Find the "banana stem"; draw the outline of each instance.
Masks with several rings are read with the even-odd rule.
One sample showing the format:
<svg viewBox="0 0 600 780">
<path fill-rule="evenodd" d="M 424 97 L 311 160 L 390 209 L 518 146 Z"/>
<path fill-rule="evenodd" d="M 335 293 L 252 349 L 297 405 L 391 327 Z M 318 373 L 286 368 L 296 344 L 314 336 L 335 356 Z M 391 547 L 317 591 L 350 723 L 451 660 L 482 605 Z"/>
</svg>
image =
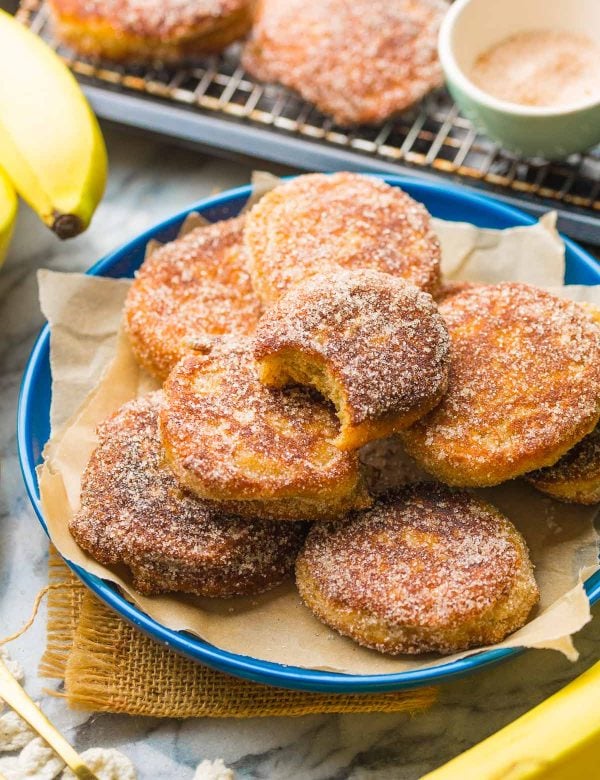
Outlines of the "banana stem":
<svg viewBox="0 0 600 780">
<path fill-rule="evenodd" d="M 60 239 L 68 239 L 76 236 L 85 230 L 85 226 L 82 220 L 77 215 L 71 214 L 66 214 L 54 213 L 51 228 Z"/>
</svg>

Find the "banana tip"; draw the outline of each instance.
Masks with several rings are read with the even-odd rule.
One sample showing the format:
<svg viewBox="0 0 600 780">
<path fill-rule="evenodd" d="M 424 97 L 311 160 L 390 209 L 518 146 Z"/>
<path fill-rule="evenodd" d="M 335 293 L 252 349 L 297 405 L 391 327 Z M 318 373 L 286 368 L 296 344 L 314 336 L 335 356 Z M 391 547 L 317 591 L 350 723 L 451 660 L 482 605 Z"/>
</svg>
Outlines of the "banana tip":
<svg viewBox="0 0 600 780">
<path fill-rule="evenodd" d="M 72 214 L 56 214 L 51 225 L 52 229 L 60 239 L 68 239 L 76 236 L 85 230 L 86 226 L 79 216 Z"/>
</svg>

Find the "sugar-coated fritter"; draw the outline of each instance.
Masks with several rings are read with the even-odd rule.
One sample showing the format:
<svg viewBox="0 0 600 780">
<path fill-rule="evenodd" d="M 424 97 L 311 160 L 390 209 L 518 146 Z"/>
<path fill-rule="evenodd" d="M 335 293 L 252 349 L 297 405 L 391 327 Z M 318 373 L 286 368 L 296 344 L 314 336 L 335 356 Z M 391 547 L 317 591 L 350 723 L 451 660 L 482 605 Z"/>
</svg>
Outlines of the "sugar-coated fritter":
<svg viewBox="0 0 600 780">
<path fill-rule="evenodd" d="M 261 366 L 261 380 L 270 387 L 282 387 L 292 383 L 314 386 L 320 393 L 334 403 L 340 420 L 340 431 L 333 443 L 342 449 L 353 449 L 407 427 L 437 404 L 446 390 L 449 362 L 449 337 L 444 323 L 431 296 L 398 278 L 373 270 L 338 270 L 327 273 L 316 274 L 290 288 L 278 302 L 264 314 L 257 328 L 254 353 Z"/>
<path fill-rule="evenodd" d="M 594 428 L 600 417 L 600 330 L 578 304 L 525 284 L 511 282 L 468 289 L 445 300 L 439 307 L 451 337 L 451 362 L 447 394 L 435 409 L 401 434 L 407 451 L 427 471 L 448 484 L 463 486 L 493 485 L 554 463 Z"/>
<path fill-rule="evenodd" d="M 539 596 L 526 543 L 513 524 L 494 507 L 464 492 L 456 492 L 437 484 L 417 485 L 380 499 L 370 510 L 353 514 L 346 523 L 313 525 L 296 563 L 296 581 L 303 601 L 322 622 L 366 647 L 390 654 L 451 653 L 475 646 L 497 643 L 525 623 Z"/>
<path fill-rule="evenodd" d="M 226 334 L 249 335 L 253 333 L 260 314 L 260 305 L 251 284 L 242 243 L 244 219 L 240 217 L 200 227 L 152 252 L 139 269 L 128 294 L 125 306 L 125 324 L 135 356 L 142 366 L 158 379 L 164 380 L 171 369 L 192 345 L 199 340 Z"/>
<path fill-rule="evenodd" d="M 339 518 L 352 509 L 370 504 L 370 498 L 364 487 L 357 453 L 341 452 L 329 442 L 337 434 L 337 418 L 333 409 L 307 388 L 270 389 L 260 383 L 250 338 L 214 342 L 207 354 L 195 354 L 185 357 L 170 374 L 164 387 L 166 403 L 161 413 L 161 430 L 167 458 L 179 481 L 202 498 L 218 502 L 235 513 L 277 520 L 310 520 Z"/>
<path fill-rule="evenodd" d="M 315 273 L 339 269 L 373 269 L 399 277 L 432 294 L 436 293 L 440 280 L 440 244 L 433 230 L 427 210 L 400 189 L 375 178 L 352 173 L 307 174 L 280 185 L 264 195 L 247 216 L 244 238 L 253 285 L 265 306 L 272 305 L 288 287 Z"/>
<path fill-rule="evenodd" d="M 50 0 L 49 4 L 56 34 L 61 41 L 82 56 L 105 59 L 121 63 L 151 64 L 156 63 L 177 63 L 183 60 L 221 51 L 227 46 L 247 33 L 252 23 L 253 0 Z"/>
<path fill-rule="evenodd" d="M 299 523 L 275 524 L 254 519 L 233 516 L 199 499 L 180 487 L 164 461 L 158 426 L 159 411 L 164 401 L 162 393 L 158 391 L 124 405 L 97 429 L 99 442 L 82 477 L 81 508 L 70 523 L 70 531 L 79 545 L 94 558 L 105 565 L 125 564 L 131 571 L 135 588 L 146 595 L 177 591 L 211 597 L 227 597 L 260 593 L 275 586 L 288 577 L 305 534 L 305 527 Z"/>
<path fill-rule="evenodd" d="M 262 81 L 277 82 L 294 89 L 342 126 L 360 123 L 377 124 L 421 99 L 432 89 L 441 85 L 443 80 L 437 53 L 437 33 L 448 4 L 443 0 L 298 0 L 259 0 L 253 32 L 243 54 L 243 64 L 250 73 Z"/>
</svg>

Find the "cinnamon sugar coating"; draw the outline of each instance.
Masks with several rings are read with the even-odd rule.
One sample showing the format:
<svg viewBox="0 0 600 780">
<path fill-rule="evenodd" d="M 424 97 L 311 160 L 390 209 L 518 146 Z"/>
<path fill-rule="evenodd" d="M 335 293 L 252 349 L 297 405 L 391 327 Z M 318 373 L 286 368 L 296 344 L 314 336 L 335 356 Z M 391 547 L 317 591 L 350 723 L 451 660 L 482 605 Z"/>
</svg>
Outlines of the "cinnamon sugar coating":
<svg viewBox="0 0 600 780">
<path fill-rule="evenodd" d="M 142 366 L 158 379 L 164 380 L 171 369 L 198 339 L 232 333 L 247 335 L 253 333 L 260 314 L 260 304 L 252 288 L 242 244 L 244 217 L 198 228 L 152 252 L 139 269 L 129 291 L 125 305 L 125 324 L 135 356 Z"/>
<path fill-rule="evenodd" d="M 346 523 L 313 525 L 296 563 L 296 580 L 303 601 L 322 622 L 369 648 L 391 654 L 437 652 L 447 654 L 475 646 L 496 643 L 524 624 L 539 598 L 526 543 L 513 524 L 495 508 L 465 492 L 453 491 L 438 484 L 417 485 L 380 499 L 369 511 L 354 514 Z"/>
<path fill-rule="evenodd" d="M 401 434 L 407 451 L 429 472 L 448 484 L 471 486 L 493 485 L 554 463 L 595 427 L 600 417 L 600 331 L 577 303 L 557 298 L 540 289 L 520 283 L 504 283 L 467 290 L 450 297 L 439 306 L 451 337 L 451 361 L 448 390 L 441 403 L 431 412 Z"/>
<path fill-rule="evenodd" d="M 278 520 L 308 520 L 340 518 L 351 509 L 370 505 L 370 499 L 363 486 L 357 454 L 340 451 L 326 440 L 337 435 L 337 422 L 334 410 L 305 388 L 271 390 L 259 382 L 250 339 L 216 341 L 208 354 L 195 354 L 185 357 L 174 369 L 164 386 L 167 403 L 161 414 L 161 429 L 167 457 L 180 482 L 201 497 L 219 502 L 238 513 Z"/>
<path fill-rule="evenodd" d="M 526 475 L 526 479 L 538 489 L 562 501 L 585 504 L 600 503 L 600 424 L 595 429 L 577 444 L 553 465 Z M 596 325 L 600 325 L 600 308 L 592 304 L 585 302 L 580 304 Z"/>
<path fill-rule="evenodd" d="M 281 387 L 291 383 L 312 385 L 336 405 L 341 426 L 333 443 L 342 449 L 355 449 L 374 439 L 380 438 L 409 425 L 436 405 L 446 389 L 449 363 L 449 337 L 444 323 L 431 296 L 391 275 L 372 270 L 340 270 L 316 274 L 290 288 L 262 318 L 257 328 L 254 353 L 261 366 L 261 381 L 272 387 Z"/>
<path fill-rule="evenodd" d="M 106 565 L 125 564 L 132 572 L 135 588 L 146 595 L 177 591 L 211 597 L 227 597 L 260 593 L 277 585 L 290 574 L 296 554 L 305 534 L 303 524 L 275 524 L 258 520 L 231 516 L 200 500 L 180 487 L 164 462 L 158 427 L 158 414 L 164 400 L 160 390 L 126 404 L 98 427 L 98 444 L 82 477 L 81 508 L 71 522 L 70 531 L 79 545 L 95 559 Z"/>
<path fill-rule="evenodd" d="M 220 52 L 234 41 L 244 36 L 251 27 L 253 0 L 49 0 L 55 31 L 60 40 L 81 55 L 127 63 L 175 63 L 205 54 Z"/>
<path fill-rule="evenodd" d="M 393 187 L 378 179 L 351 173 L 303 175 L 281 185 L 264 195 L 247 216 L 244 238 L 254 288 L 265 306 L 273 304 L 289 286 L 317 272 L 325 272 L 342 267 L 348 269 L 374 269 L 399 277 L 430 293 L 435 293 L 439 284 L 441 250 L 427 210 L 397 187 Z"/>
<path fill-rule="evenodd" d="M 448 7 L 443 0 L 334 0 L 259 0 L 255 25 L 243 55 L 243 65 L 255 77 L 268 82 L 279 82 L 294 89 L 341 125 L 361 123 L 376 124 L 416 102 L 432 89 L 441 85 L 443 80 L 437 53 L 437 35 L 440 23 Z"/>
</svg>

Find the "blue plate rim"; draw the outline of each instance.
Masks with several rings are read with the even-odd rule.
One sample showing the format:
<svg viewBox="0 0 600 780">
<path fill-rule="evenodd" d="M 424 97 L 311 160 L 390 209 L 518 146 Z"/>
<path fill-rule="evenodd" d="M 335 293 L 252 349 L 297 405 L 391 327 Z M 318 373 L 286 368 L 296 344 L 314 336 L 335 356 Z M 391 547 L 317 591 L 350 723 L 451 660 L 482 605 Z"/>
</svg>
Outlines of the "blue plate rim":
<svg viewBox="0 0 600 780">
<path fill-rule="evenodd" d="M 344 693 L 368 693 L 392 691 L 432 684 L 492 665 L 523 652 L 525 648 L 507 648 L 484 651 L 463 659 L 426 668 L 396 673 L 372 675 L 352 675 L 288 666 L 225 651 L 187 633 L 170 630 L 151 618 L 129 602 L 107 583 L 66 559 L 67 564 L 91 591 L 128 621 L 156 640 L 191 659 L 232 675 L 257 682 L 297 690 Z M 49 349 L 49 328 L 46 323 L 37 337 L 26 365 L 19 394 L 17 412 L 17 444 L 19 461 L 28 496 L 43 530 L 48 534 L 39 499 L 35 462 L 30 451 L 31 408 L 36 380 L 41 364 Z M 212 208 L 250 196 L 252 185 L 245 185 L 200 200 L 157 223 L 123 244 L 90 267 L 85 274 L 101 276 L 126 251 L 145 244 L 157 234 L 181 223 L 188 213 Z M 474 194 L 454 185 L 423 183 L 402 175 L 368 174 L 416 193 L 453 194 L 465 201 L 489 211 L 490 207 L 512 222 L 522 225 L 532 224 L 537 220 L 518 210 L 500 203 L 490 196 Z M 563 235 L 566 247 L 600 280 L 600 270 L 596 261 L 583 249 Z M 591 604 L 600 599 L 600 571 L 583 583 Z"/>
</svg>

